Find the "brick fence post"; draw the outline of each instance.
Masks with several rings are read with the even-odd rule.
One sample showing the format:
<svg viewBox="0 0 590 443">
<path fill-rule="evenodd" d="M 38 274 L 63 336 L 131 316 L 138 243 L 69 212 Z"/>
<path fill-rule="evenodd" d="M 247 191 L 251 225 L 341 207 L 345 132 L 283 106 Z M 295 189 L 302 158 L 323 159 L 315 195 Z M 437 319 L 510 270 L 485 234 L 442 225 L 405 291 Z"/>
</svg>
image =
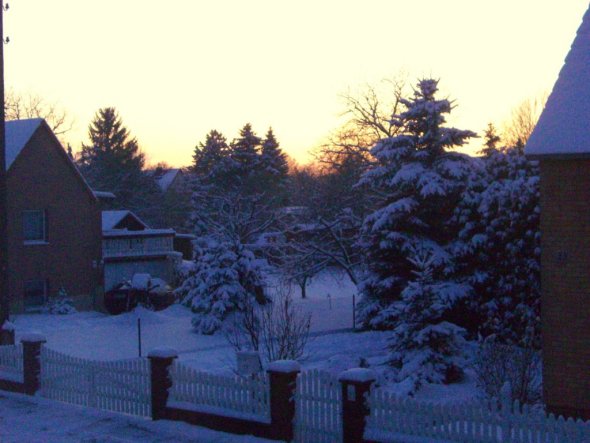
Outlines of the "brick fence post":
<svg viewBox="0 0 590 443">
<path fill-rule="evenodd" d="M 270 402 L 271 430 L 275 439 L 290 441 L 293 439 L 293 435 L 295 412 L 295 394 L 297 381 L 297 377 L 300 371 L 300 366 L 298 362 L 291 360 L 279 360 L 270 363 L 267 371 L 269 375 L 270 389 Z"/>
<path fill-rule="evenodd" d="M 0 346 L 5 345 L 15 345 L 15 328 L 14 324 L 6 320 L 0 329 Z"/>
<path fill-rule="evenodd" d="M 170 374 L 170 368 L 173 362 L 178 356 L 177 351 L 171 348 L 158 348 L 148 352 L 148 358 L 150 362 L 151 398 L 151 414 L 152 420 L 157 420 L 165 418 L 165 414 L 166 406 L 169 394 L 169 390 L 172 386 L 172 382 Z"/>
<path fill-rule="evenodd" d="M 370 413 L 368 402 L 368 397 L 370 394 L 371 386 L 376 379 L 374 371 L 364 368 L 354 368 L 341 373 L 339 379 L 342 389 L 342 409 L 343 443 L 349 443 L 362 442 L 364 434 L 366 422 L 366 418 Z"/>
<path fill-rule="evenodd" d="M 30 333 L 22 335 L 21 342 L 23 346 L 23 377 L 25 394 L 34 395 L 40 388 L 41 363 L 40 358 L 41 348 L 46 341 L 45 336 L 38 333 Z"/>
</svg>

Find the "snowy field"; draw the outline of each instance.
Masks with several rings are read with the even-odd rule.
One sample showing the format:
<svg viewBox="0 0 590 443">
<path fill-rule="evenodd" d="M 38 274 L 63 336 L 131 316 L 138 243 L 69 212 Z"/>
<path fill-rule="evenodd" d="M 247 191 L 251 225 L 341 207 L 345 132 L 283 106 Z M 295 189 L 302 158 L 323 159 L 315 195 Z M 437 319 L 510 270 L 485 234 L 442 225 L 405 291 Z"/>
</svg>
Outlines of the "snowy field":
<svg viewBox="0 0 590 443">
<path fill-rule="evenodd" d="M 235 353 L 222 334 L 207 336 L 196 334 L 191 327 L 192 314 L 188 308 L 178 305 L 174 305 L 165 310 L 156 313 L 139 307 L 132 312 L 114 316 L 96 312 L 83 312 L 64 316 L 43 314 L 19 315 L 13 319 L 17 329 L 16 337 L 31 331 L 38 331 L 46 335 L 48 347 L 73 356 L 98 360 L 111 360 L 138 357 L 137 319 L 141 319 L 142 337 L 142 355 L 157 347 L 173 347 L 180 353 L 179 360 L 192 367 L 205 371 L 229 373 L 236 368 Z M 312 335 L 308 344 L 305 357 L 301 362 L 304 369 L 321 369 L 336 375 L 344 370 L 358 366 L 361 358 L 379 373 L 387 374 L 387 332 L 353 332 L 352 327 L 353 316 L 352 301 L 356 288 L 343 273 L 323 273 L 311 282 L 306 300 L 300 298 L 299 288 L 293 288 L 292 295 L 298 307 L 312 316 Z M 460 401 L 476 395 L 472 372 L 468 372 L 465 382 L 448 386 L 425 386 L 416 397 L 433 401 Z M 402 387 L 391 384 L 390 389 L 395 392 L 403 393 Z"/>
</svg>

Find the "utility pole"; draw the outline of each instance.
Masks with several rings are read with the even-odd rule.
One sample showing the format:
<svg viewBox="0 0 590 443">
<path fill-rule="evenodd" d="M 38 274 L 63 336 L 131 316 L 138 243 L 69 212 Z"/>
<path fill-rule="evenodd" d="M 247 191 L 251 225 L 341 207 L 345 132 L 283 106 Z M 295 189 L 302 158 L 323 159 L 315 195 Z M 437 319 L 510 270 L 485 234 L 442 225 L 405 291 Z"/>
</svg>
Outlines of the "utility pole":
<svg viewBox="0 0 590 443">
<path fill-rule="evenodd" d="M 4 79 L 4 50 L 3 13 L 5 8 L 4 3 L 0 0 L 0 331 L 4 323 L 9 317 L 10 302 L 9 298 L 8 277 L 8 255 L 7 204 L 6 146 L 5 133 L 5 102 Z"/>
</svg>

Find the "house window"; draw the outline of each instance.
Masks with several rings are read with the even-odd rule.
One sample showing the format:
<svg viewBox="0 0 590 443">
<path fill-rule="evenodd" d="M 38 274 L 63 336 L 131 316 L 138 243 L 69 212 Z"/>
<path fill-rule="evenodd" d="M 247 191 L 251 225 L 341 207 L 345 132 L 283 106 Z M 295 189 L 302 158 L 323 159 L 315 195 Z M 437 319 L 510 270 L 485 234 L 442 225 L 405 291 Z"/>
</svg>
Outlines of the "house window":
<svg viewBox="0 0 590 443">
<path fill-rule="evenodd" d="M 37 310 L 41 308 L 45 303 L 47 299 L 48 291 L 48 280 L 29 280 L 25 281 L 24 298 L 24 306 L 25 310 L 30 311 Z"/>
<path fill-rule="evenodd" d="M 46 211 L 42 210 L 28 210 L 23 212 L 23 235 L 25 243 L 43 243 L 47 242 L 47 222 Z"/>
</svg>

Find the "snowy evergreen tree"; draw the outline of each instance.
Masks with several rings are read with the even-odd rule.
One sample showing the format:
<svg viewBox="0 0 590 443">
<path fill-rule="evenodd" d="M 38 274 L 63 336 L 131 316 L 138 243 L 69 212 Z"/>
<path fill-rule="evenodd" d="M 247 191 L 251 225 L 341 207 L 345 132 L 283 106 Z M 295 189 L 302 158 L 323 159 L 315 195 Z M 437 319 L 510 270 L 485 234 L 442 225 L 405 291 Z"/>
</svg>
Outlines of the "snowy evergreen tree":
<svg viewBox="0 0 590 443">
<path fill-rule="evenodd" d="M 455 213 L 454 221 L 460 228 L 454 254 L 458 267 L 457 271 L 472 285 L 477 296 L 466 309 L 466 317 L 472 321 L 465 324 L 473 336 L 477 334 L 487 337 L 493 334 L 498 341 L 520 345 L 523 338 L 532 336 L 534 345 L 539 346 L 540 323 L 539 319 L 540 285 L 539 171 L 537 162 L 526 159 L 519 147 L 500 150 L 489 150 L 474 169 L 461 201 Z"/>
<path fill-rule="evenodd" d="M 211 334 L 220 329 L 225 319 L 232 314 L 243 310 L 254 302 L 265 304 L 268 300 L 264 292 L 264 263 L 255 258 L 252 252 L 238 242 L 232 242 L 226 239 L 221 240 L 211 236 L 204 236 L 199 238 L 196 250 L 197 255 L 195 267 L 177 290 L 182 299 L 182 303 L 190 307 L 195 314 L 192 323 L 195 330 L 203 334 Z"/>
<path fill-rule="evenodd" d="M 270 127 L 262 143 L 260 161 L 262 168 L 262 173 L 267 176 L 282 181 L 286 178 L 289 169 L 288 166 L 286 154 L 281 150 L 278 142 L 271 128 Z"/>
<path fill-rule="evenodd" d="M 208 134 L 204 143 L 199 143 L 195 148 L 193 156 L 193 170 L 201 177 L 207 176 L 215 171 L 220 165 L 223 159 L 229 155 L 229 147 L 225 137 L 219 132 L 215 130 L 211 130 Z"/>
<path fill-rule="evenodd" d="M 158 188 L 154 181 L 144 173 L 145 157 L 139 148 L 137 140 L 132 137 L 114 108 L 102 108 L 96 114 L 88 129 L 89 144 L 83 144 L 80 154 L 79 163 L 80 170 L 93 189 L 113 192 L 116 196 L 118 207 L 135 210 L 141 215 L 146 215 L 142 209 L 151 205 L 145 202 L 158 193 Z"/>
<path fill-rule="evenodd" d="M 460 380 L 463 374 L 462 367 L 464 362 L 461 356 L 464 330 L 456 325 L 445 320 L 444 316 L 454 305 L 457 298 L 462 299 L 470 289 L 468 285 L 456 284 L 437 280 L 436 276 L 441 275 L 439 262 L 428 249 L 412 249 L 409 259 L 414 269 L 414 278 L 406 285 L 401 294 L 401 299 L 391 304 L 391 312 L 395 317 L 396 326 L 390 339 L 390 364 L 398 370 L 396 379 L 404 384 L 407 392 L 413 394 L 426 382 L 433 383 L 452 383 Z"/>
<path fill-rule="evenodd" d="M 359 309 L 360 319 L 366 327 L 379 328 L 392 328 L 396 326 L 397 310 L 392 308 L 393 303 L 400 300 L 401 295 L 414 277 L 415 266 L 410 259 L 410 253 L 417 248 L 428 252 L 432 257 L 432 265 L 441 272 L 451 273 L 453 265 L 449 250 L 456 233 L 450 229 L 449 222 L 462 191 L 470 166 L 469 157 L 447 151 L 452 148 L 464 144 L 468 138 L 475 136 L 474 132 L 445 127 L 445 114 L 451 113 L 452 105 L 450 100 L 436 100 L 437 80 L 421 80 L 411 100 L 400 100 L 407 110 L 393 117 L 393 123 L 401 128 L 399 135 L 381 140 L 370 152 L 377 161 L 362 177 L 359 184 L 370 188 L 382 198 L 377 210 L 365 218 L 362 230 L 361 245 L 367 261 L 367 269 L 359 286 L 363 296 Z"/>
</svg>

